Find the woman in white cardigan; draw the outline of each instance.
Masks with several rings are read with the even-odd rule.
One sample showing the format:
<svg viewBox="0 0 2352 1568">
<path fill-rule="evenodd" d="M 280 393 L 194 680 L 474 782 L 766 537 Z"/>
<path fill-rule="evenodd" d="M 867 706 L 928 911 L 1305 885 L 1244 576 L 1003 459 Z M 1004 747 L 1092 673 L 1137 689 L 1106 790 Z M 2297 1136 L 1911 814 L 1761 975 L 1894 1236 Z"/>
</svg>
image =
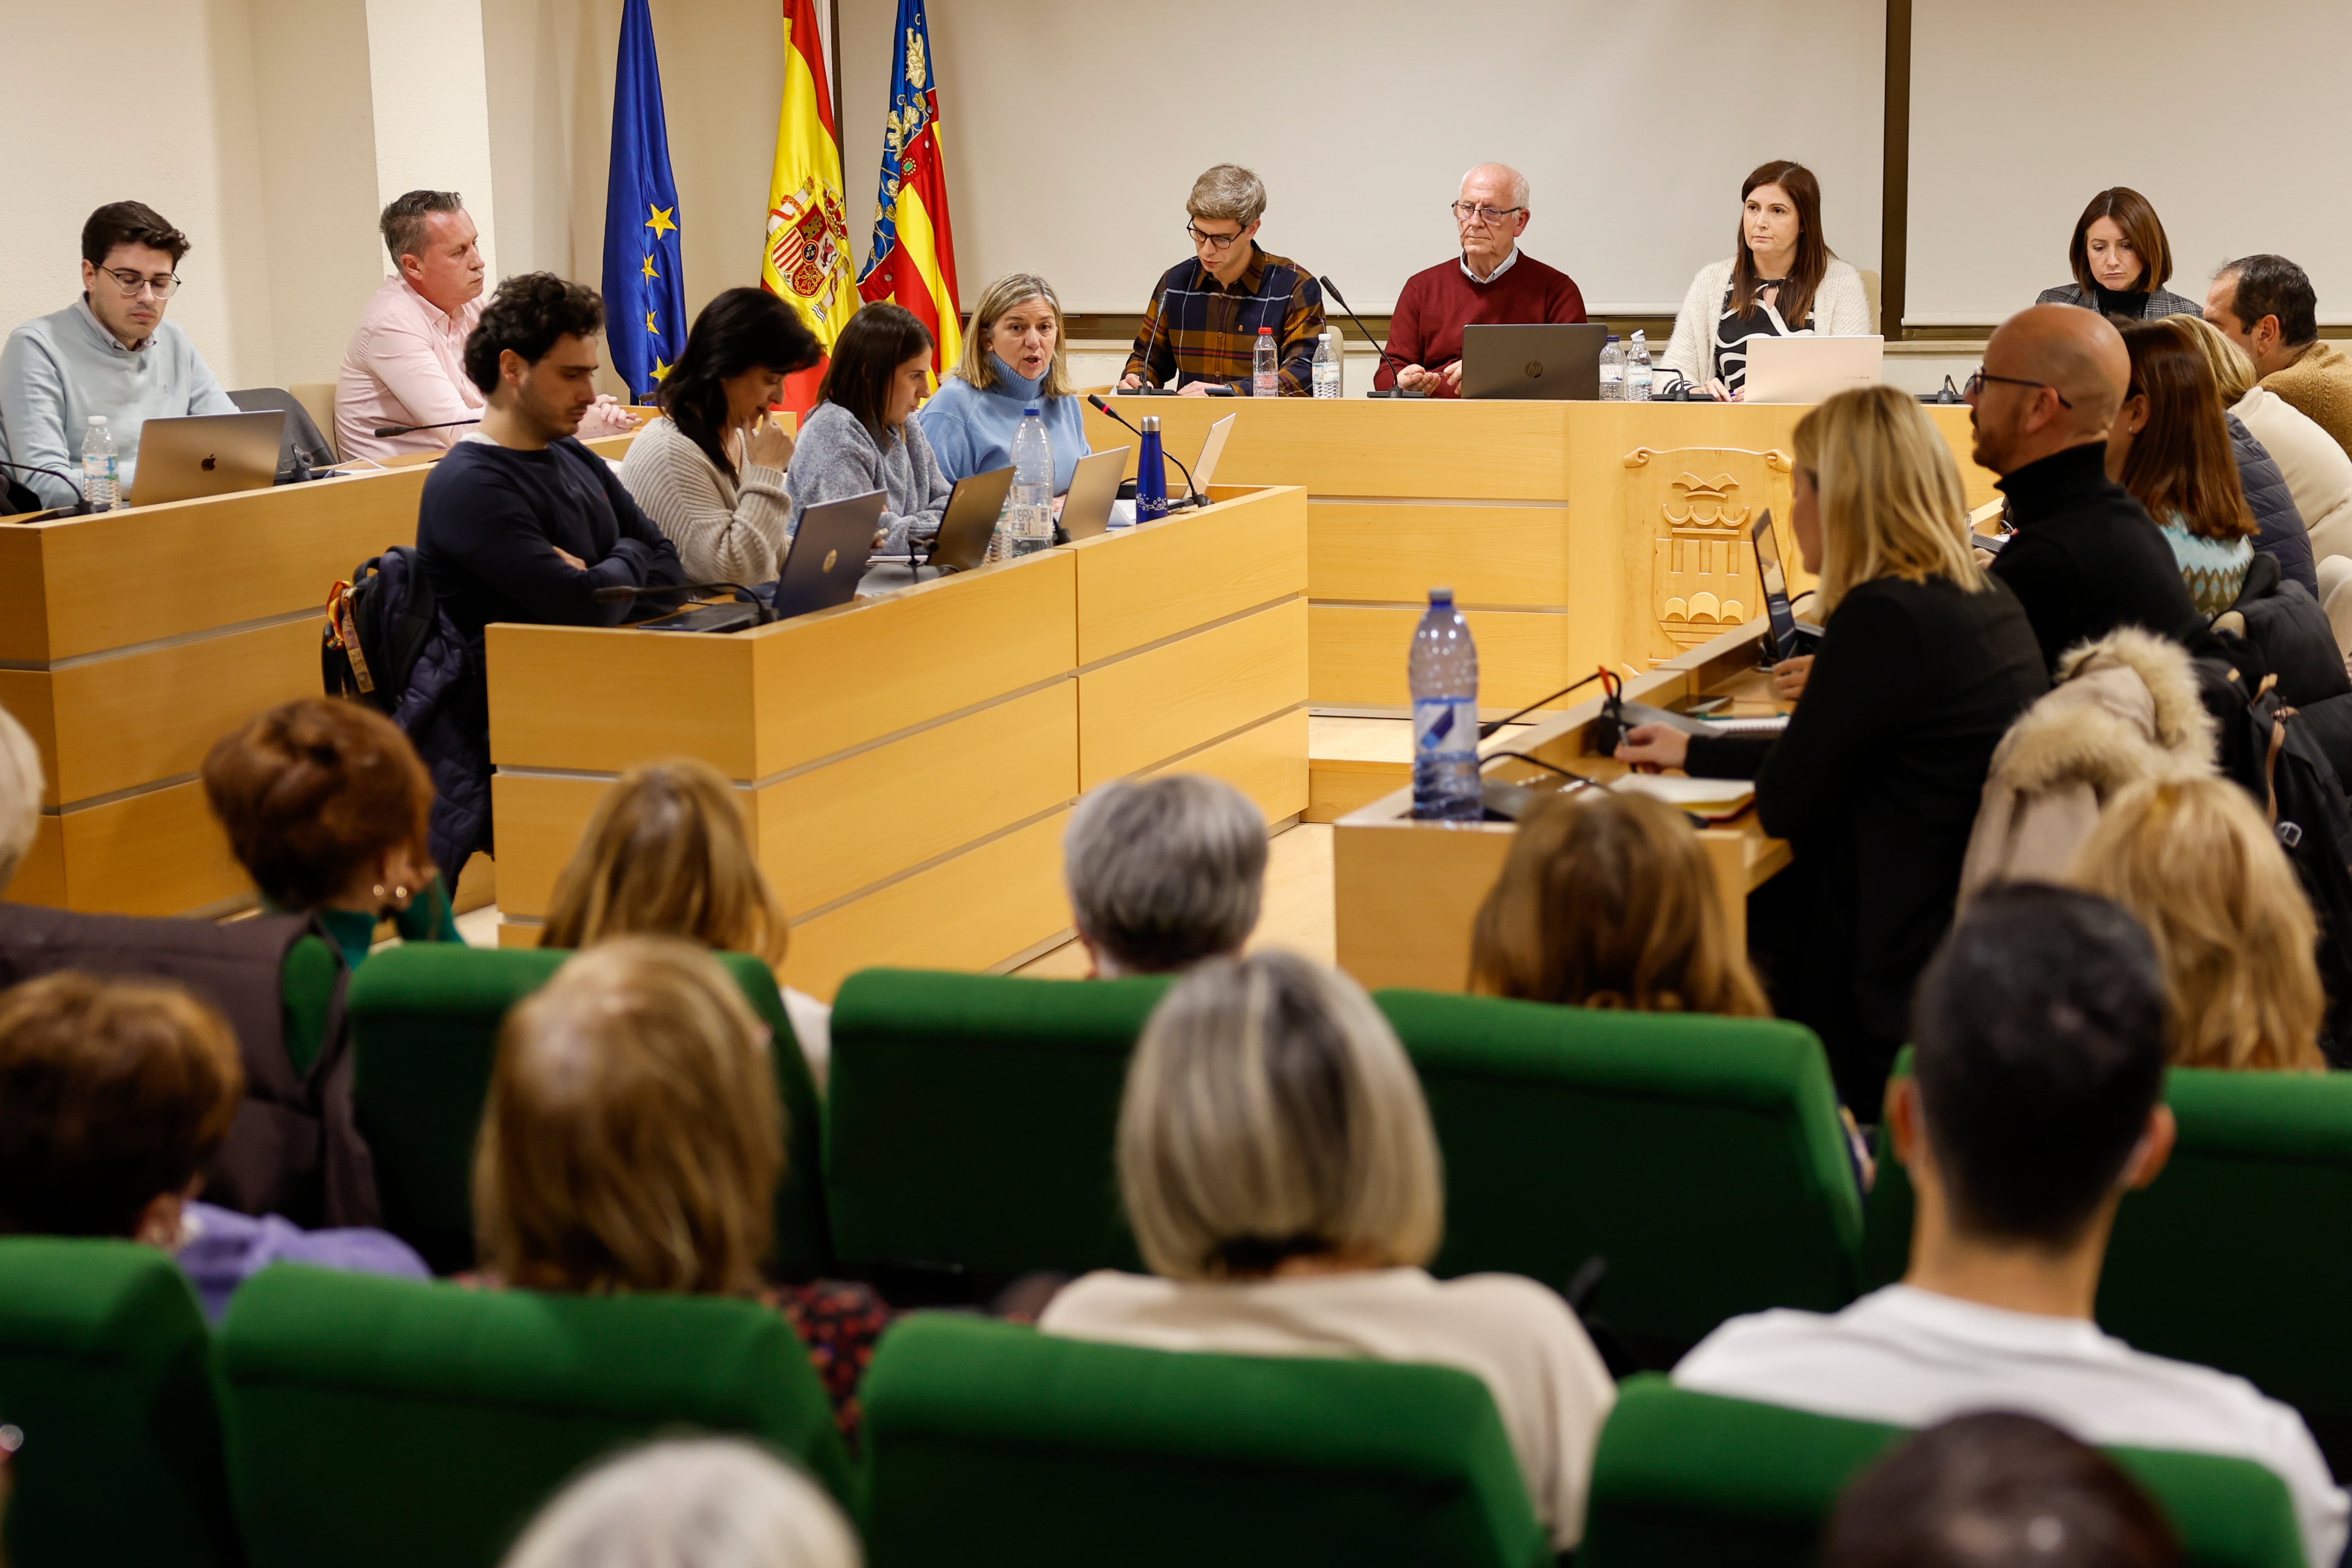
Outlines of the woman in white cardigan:
<svg viewBox="0 0 2352 1568">
<path fill-rule="evenodd" d="M 1832 255 L 1821 230 L 1819 184 L 1810 169 L 1790 161 L 1771 161 L 1753 171 L 1742 184 L 1742 211 L 1733 258 L 1701 268 L 1685 297 L 1663 363 L 1695 385 L 1704 386 L 1717 400 L 1738 402 L 1744 392 L 1748 340 L 1755 336 L 1867 335 L 1873 331 L 1866 294 L 1857 269 Z"/>
<path fill-rule="evenodd" d="M 684 350 L 662 384 L 658 401 L 667 417 L 650 422 L 635 438 L 620 467 L 620 478 L 635 500 L 677 549 L 688 581 L 761 584 L 778 577 L 788 541 L 785 476 L 794 440 L 769 415 L 785 377 L 822 363 L 824 350 L 795 308 L 761 289 L 738 287 L 717 294 L 694 321 Z"/>
</svg>

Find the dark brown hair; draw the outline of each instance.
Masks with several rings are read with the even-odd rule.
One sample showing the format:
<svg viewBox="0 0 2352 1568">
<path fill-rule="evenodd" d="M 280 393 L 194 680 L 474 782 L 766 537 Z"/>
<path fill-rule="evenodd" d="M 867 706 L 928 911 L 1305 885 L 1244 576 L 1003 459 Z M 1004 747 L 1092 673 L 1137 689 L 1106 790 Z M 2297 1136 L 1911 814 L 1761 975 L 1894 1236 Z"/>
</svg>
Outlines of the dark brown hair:
<svg viewBox="0 0 2352 1568">
<path fill-rule="evenodd" d="M 383 207 L 379 221 L 380 233 L 396 268 L 403 256 L 422 256 L 427 242 L 429 216 L 433 215 L 463 212 L 463 199 L 458 192 L 419 189 L 404 194 Z"/>
<path fill-rule="evenodd" d="M 2231 312 L 2249 333 L 2267 315 L 2278 319 L 2282 343 L 2292 348 L 2314 342 L 2317 336 L 2315 292 L 2305 269 L 2286 258 L 2266 252 L 2232 260 L 2218 271 L 2215 277 L 2229 276 L 2235 279 Z"/>
<path fill-rule="evenodd" d="M 732 484 L 740 479 L 736 464 L 727 447 L 728 410 L 725 380 L 755 369 L 792 375 L 822 363 L 825 352 L 796 308 L 761 288 L 738 287 L 718 293 L 695 318 L 684 350 L 656 394 L 656 404 Z"/>
<path fill-rule="evenodd" d="M 1744 953 L 1730 936 L 1713 871 L 1694 831 L 1680 813 L 1653 797 L 1609 791 L 1546 801 L 1523 819 L 1499 878 L 1478 910 L 1474 931 L 1471 986 L 1488 994 L 1590 1007 L 1764 1016 L 1769 1012 Z"/>
<path fill-rule="evenodd" d="M 463 348 L 465 374 L 485 395 L 499 386 L 501 353 L 512 348 L 527 363 L 537 364 L 564 336 L 593 337 L 604 324 L 601 297 L 593 289 L 544 271 L 511 277 L 499 285 Z"/>
<path fill-rule="evenodd" d="M 1811 316 L 1812 302 L 1832 255 L 1822 232 L 1820 188 L 1815 175 L 1803 165 L 1784 159 L 1766 163 L 1751 172 L 1741 186 L 1742 216 L 1736 229 L 1731 309 L 1743 315 L 1754 308 L 1760 279 L 1746 237 L 1744 205 L 1747 198 L 1761 186 L 1776 184 L 1788 195 L 1801 225 L 1796 254 L 1776 305 L 1782 319 L 1792 331 L 1801 328 Z"/>
<path fill-rule="evenodd" d="M 169 253 L 175 267 L 191 247 L 188 237 L 146 205 L 132 200 L 107 204 L 91 212 L 81 232 L 82 257 L 94 266 L 102 266 L 115 247 L 127 244 L 145 246 Z"/>
<path fill-rule="evenodd" d="M 2246 503 L 2217 383 L 2193 330 L 2171 318 L 2122 324 L 2121 332 L 2130 358 L 2131 378 L 2126 399 L 2145 395 L 2148 405 L 2148 422 L 2136 437 L 2125 462 L 2122 483 L 2160 524 L 2177 512 L 2193 535 L 2224 542 L 2254 535 L 2258 527 Z"/>
<path fill-rule="evenodd" d="M 184 1190 L 225 1140 L 244 1092 L 244 1078 L 235 1037 L 219 1014 L 176 984 L 152 981 L 106 980 L 70 972 L 49 974 L 0 994 L 0 1233 L 131 1237 L 147 1205 L 159 1195 Z"/>
<path fill-rule="evenodd" d="M 1822 1568 L 2008 1568 L 2029 1563 L 2057 1568 L 2179 1568 L 2182 1550 L 2160 1510 L 2112 1459 L 2042 1420 L 2019 1413 L 1982 1412 L 1946 1420 L 1902 1441 L 1850 1484 L 1829 1523 Z"/>
<path fill-rule="evenodd" d="M 2172 258 L 2165 231 L 2152 205 L 2136 190 L 2118 186 L 2098 192 L 2084 208 L 2075 226 L 2068 254 L 2073 277 L 2087 299 L 2095 300 L 2099 286 L 2089 264 L 2087 247 L 2089 227 L 2100 217 L 2112 218 L 2143 265 L 2143 273 L 2131 291 L 2147 293 L 2163 285 L 2172 274 Z"/>
<path fill-rule="evenodd" d="M 371 857 L 404 846 L 423 854 L 433 793 L 429 777 L 406 736 L 385 716 L 353 701 L 309 696 L 273 708 L 215 742 L 201 773 L 208 805 L 226 833 L 233 852 L 265 896 L 289 910 L 311 910 L 337 894 Z"/>
<path fill-rule="evenodd" d="M 888 407 L 891 379 L 900 365 L 919 354 L 929 355 L 934 347 L 930 333 L 911 312 L 891 302 L 866 303 L 854 314 L 833 346 L 831 361 L 819 388 L 819 401 L 836 404 L 858 419 L 878 444 L 884 437 L 884 416 Z"/>
</svg>

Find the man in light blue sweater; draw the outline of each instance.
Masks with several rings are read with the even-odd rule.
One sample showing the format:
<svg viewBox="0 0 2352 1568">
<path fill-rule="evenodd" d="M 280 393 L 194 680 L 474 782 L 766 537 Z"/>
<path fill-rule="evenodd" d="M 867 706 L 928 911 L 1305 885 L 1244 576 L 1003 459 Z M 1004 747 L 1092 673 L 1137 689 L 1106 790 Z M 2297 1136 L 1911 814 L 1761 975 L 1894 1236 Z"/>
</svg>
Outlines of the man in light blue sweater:
<svg viewBox="0 0 2352 1568">
<path fill-rule="evenodd" d="M 11 470 L 48 506 L 72 506 L 79 498 L 80 449 L 91 415 L 105 416 L 117 448 L 121 495 L 130 494 L 143 424 L 148 418 L 236 413 L 234 405 L 184 333 L 163 321 L 168 300 L 177 287 L 176 267 L 190 247 L 186 237 L 144 204 L 121 201 L 96 209 L 82 228 L 82 298 L 63 310 L 26 322 L 12 332 L 0 354 L 0 459 L 50 473 Z"/>
</svg>

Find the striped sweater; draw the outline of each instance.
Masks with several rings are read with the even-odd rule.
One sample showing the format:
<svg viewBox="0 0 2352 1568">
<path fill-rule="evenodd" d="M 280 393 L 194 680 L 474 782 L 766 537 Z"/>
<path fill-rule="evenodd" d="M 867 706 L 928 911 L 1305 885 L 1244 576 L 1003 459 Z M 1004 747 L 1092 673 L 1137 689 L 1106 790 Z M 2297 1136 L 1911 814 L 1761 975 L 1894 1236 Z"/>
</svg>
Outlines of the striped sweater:
<svg viewBox="0 0 2352 1568">
<path fill-rule="evenodd" d="M 700 447 L 667 417 L 652 420 L 636 435 L 620 466 L 620 479 L 640 508 L 677 547 L 688 582 L 730 581 L 756 585 L 778 577 L 788 542 L 789 503 L 782 469 L 739 464 L 740 484 L 730 482 Z"/>
</svg>

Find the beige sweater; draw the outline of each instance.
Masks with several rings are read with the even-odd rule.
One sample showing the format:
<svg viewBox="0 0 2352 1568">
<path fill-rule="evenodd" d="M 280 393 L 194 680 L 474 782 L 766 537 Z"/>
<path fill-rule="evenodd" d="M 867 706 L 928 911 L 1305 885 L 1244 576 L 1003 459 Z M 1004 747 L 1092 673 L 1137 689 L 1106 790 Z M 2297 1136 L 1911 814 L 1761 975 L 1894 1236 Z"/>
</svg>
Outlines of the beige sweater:
<svg viewBox="0 0 2352 1568">
<path fill-rule="evenodd" d="M 773 581 L 779 574 L 787 545 L 788 500 L 782 469 L 741 465 L 740 486 L 727 480 L 707 455 L 669 419 L 652 419 L 635 438 L 619 468 L 620 479 L 638 505 L 677 547 L 688 582 L 730 581 L 750 585 Z"/>
<path fill-rule="evenodd" d="M 2347 453 L 2352 453 L 2352 361 L 2327 342 L 2317 342 L 2294 363 L 2262 379 L 2262 384 L 2325 428 Z"/>
</svg>

